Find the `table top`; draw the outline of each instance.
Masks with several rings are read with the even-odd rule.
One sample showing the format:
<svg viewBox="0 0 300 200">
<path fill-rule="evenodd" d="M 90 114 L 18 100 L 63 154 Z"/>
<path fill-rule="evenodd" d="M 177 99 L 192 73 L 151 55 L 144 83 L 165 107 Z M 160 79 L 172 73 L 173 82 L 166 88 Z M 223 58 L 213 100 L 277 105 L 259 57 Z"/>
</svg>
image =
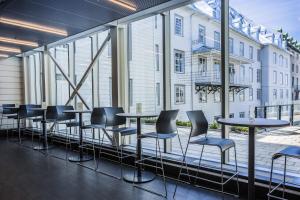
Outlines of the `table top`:
<svg viewBox="0 0 300 200">
<path fill-rule="evenodd" d="M 90 113 L 93 111 L 89 110 L 67 110 L 63 111 L 63 113 Z"/>
<path fill-rule="evenodd" d="M 155 113 L 119 113 L 115 115 L 128 118 L 147 118 L 156 117 L 159 115 Z"/>
<path fill-rule="evenodd" d="M 253 127 L 266 127 L 264 128 L 271 127 L 278 127 L 289 126 L 290 124 L 290 122 L 282 120 L 271 119 L 259 118 L 249 119 L 251 118 L 229 118 L 227 119 L 221 118 L 216 121 L 221 124 L 234 126 Z"/>
</svg>

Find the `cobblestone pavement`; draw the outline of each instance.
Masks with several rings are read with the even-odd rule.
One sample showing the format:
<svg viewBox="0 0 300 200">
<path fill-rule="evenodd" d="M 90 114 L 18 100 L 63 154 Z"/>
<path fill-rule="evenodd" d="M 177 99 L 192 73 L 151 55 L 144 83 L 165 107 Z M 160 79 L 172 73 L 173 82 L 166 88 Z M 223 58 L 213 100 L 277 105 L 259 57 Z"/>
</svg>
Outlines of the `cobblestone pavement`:
<svg viewBox="0 0 300 200">
<path fill-rule="evenodd" d="M 281 150 L 290 145 L 300 146 L 300 127 L 293 126 L 295 127 L 288 127 L 274 130 L 276 129 L 262 131 L 256 135 L 256 167 L 259 167 L 269 169 L 271 165 L 271 158 L 273 154 Z M 248 160 L 248 138 L 247 134 L 237 133 L 230 132 L 230 139 L 234 140 L 236 144 L 238 164 L 241 166 L 245 165 L 246 167 Z M 209 160 L 220 160 L 220 153 L 217 147 L 205 147 L 203 157 Z M 300 174 L 300 160 L 289 158 L 287 164 L 287 168 L 288 172 L 293 173 Z M 184 149 L 186 146 L 190 129 L 180 127 L 178 130 Z M 188 156 L 198 158 L 200 154 L 201 148 L 196 145 L 189 145 Z M 177 137 L 172 142 L 172 153 L 182 154 Z M 143 141 L 143 147 L 155 149 L 154 141 L 150 139 L 150 140 Z M 275 165 L 275 169 L 283 169 L 284 160 L 279 158 Z M 220 131 L 216 130 L 209 130 L 208 136 L 216 137 L 220 137 Z M 143 125 L 143 132 L 154 131 L 155 126 L 149 125 Z M 230 152 L 230 161 L 234 161 L 234 155 L 232 149 Z M 133 138 L 130 140 L 134 143 L 135 139 Z"/>
</svg>

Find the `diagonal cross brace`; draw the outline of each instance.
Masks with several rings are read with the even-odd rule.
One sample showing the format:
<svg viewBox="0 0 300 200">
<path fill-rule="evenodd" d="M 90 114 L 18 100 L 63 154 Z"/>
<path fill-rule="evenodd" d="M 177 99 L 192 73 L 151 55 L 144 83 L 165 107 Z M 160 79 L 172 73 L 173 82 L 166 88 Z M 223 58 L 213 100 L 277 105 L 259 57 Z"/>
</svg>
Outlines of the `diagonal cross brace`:
<svg viewBox="0 0 300 200">
<path fill-rule="evenodd" d="M 96 63 L 98 58 L 102 53 L 111 37 L 110 33 L 109 32 L 106 38 L 97 52 L 95 56 L 88 67 L 83 76 L 72 93 L 66 104 L 67 105 L 69 104 L 71 100 L 75 97 L 76 94 L 79 94 L 78 91 L 81 87 L 87 78 L 89 74 L 93 68 L 95 64 Z M 86 105 L 85 105 L 88 110 L 90 108 Z"/>
<path fill-rule="evenodd" d="M 63 76 L 67 81 L 74 91 L 76 91 L 77 94 L 83 103 L 87 108 L 88 110 L 89 108 L 82 96 L 80 95 L 78 90 L 76 90 L 76 87 L 69 78 L 64 71 L 60 65 L 57 61 L 51 54 L 49 51 L 45 51 L 45 52 L 51 59 L 59 70 Z"/>
</svg>

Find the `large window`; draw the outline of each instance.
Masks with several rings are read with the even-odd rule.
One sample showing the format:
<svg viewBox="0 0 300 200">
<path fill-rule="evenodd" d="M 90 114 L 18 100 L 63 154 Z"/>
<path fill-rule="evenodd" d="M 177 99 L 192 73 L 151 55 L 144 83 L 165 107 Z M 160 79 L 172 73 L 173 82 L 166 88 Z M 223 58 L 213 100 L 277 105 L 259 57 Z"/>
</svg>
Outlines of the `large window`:
<svg viewBox="0 0 300 200">
<path fill-rule="evenodd" d="M 28 87 L 30 88 L 30 92 L 28 95 L 28 97 L 29 103 L 36 104 L 41 104 L 42 102 L 42 65 L 41 54 L 39 53 L 35 53 L 35 54 L 28 56 Z"/>
</svg>

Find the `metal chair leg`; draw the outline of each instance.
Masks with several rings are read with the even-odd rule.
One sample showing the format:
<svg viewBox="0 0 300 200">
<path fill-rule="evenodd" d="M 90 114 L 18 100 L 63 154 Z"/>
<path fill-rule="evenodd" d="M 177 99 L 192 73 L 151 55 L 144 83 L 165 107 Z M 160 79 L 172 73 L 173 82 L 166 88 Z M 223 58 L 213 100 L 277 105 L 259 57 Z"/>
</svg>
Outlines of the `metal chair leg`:
<svg viewBox="0 0 300 200">
<path fill-rule="evenodd" d="M 167 187 L 166 180 L 165 176 L 164 167 L 162 156 L 161 150 L 160 147 L 159 139 L 157 139 L 159 152 L 160 156 L 161 166 L 164 183 L 165 191 L 165 196 L 163 197 L 167 198 Z"/>
<path fill-rule="evenodd" d="M 224 177 L 223 164 L 222 159 L 223 161 L 223 155 L 222 151 L 220 151 L 221 155 L 221 163 L 220 161 L 221 167 L 220 166 L 221 174 L 221 187 L 222 195 L 224 195 Z"/>
<path fill-rule="evenodd" d="M 235 163 L 236 173 L 238 173 L 238 169 L 237 158 L 236 146 L 234 146 L 235 159 Z M 236 175 L 237 190 L 237 194 L 239 197 L 239 174 Z"/>
<path fill-rule="evenodd" d="M 284 163 L 284 169 L 283 184 L 283 191 L 282 198 L 285 198 L 286 182 L 286 174 L 287 162 L 287 158 L 285 155 L 284 160 L 285 160 Z"/>
<path fill-rule="evenodd" d="M 200 170 L 202 158 L 205 146 L 206 145 L 202 145 L 201 151 L 199 159 L 199 162 L 197 168 L 196 176 L 197 178 Z M 197 179 L 196 180 L 195 178 L 194 183 L 196 183 Z"/>
<path fill-rule="evenodd" d="M 274 160 L 272 157 L 271 167 L 270 178 L 269 183 L 269 187 L 268 200 L 270 200 L 270 196 L 269 196 L 271 192 L 272 188 L 272 182 L 273 170 Z"/>
</svg>

